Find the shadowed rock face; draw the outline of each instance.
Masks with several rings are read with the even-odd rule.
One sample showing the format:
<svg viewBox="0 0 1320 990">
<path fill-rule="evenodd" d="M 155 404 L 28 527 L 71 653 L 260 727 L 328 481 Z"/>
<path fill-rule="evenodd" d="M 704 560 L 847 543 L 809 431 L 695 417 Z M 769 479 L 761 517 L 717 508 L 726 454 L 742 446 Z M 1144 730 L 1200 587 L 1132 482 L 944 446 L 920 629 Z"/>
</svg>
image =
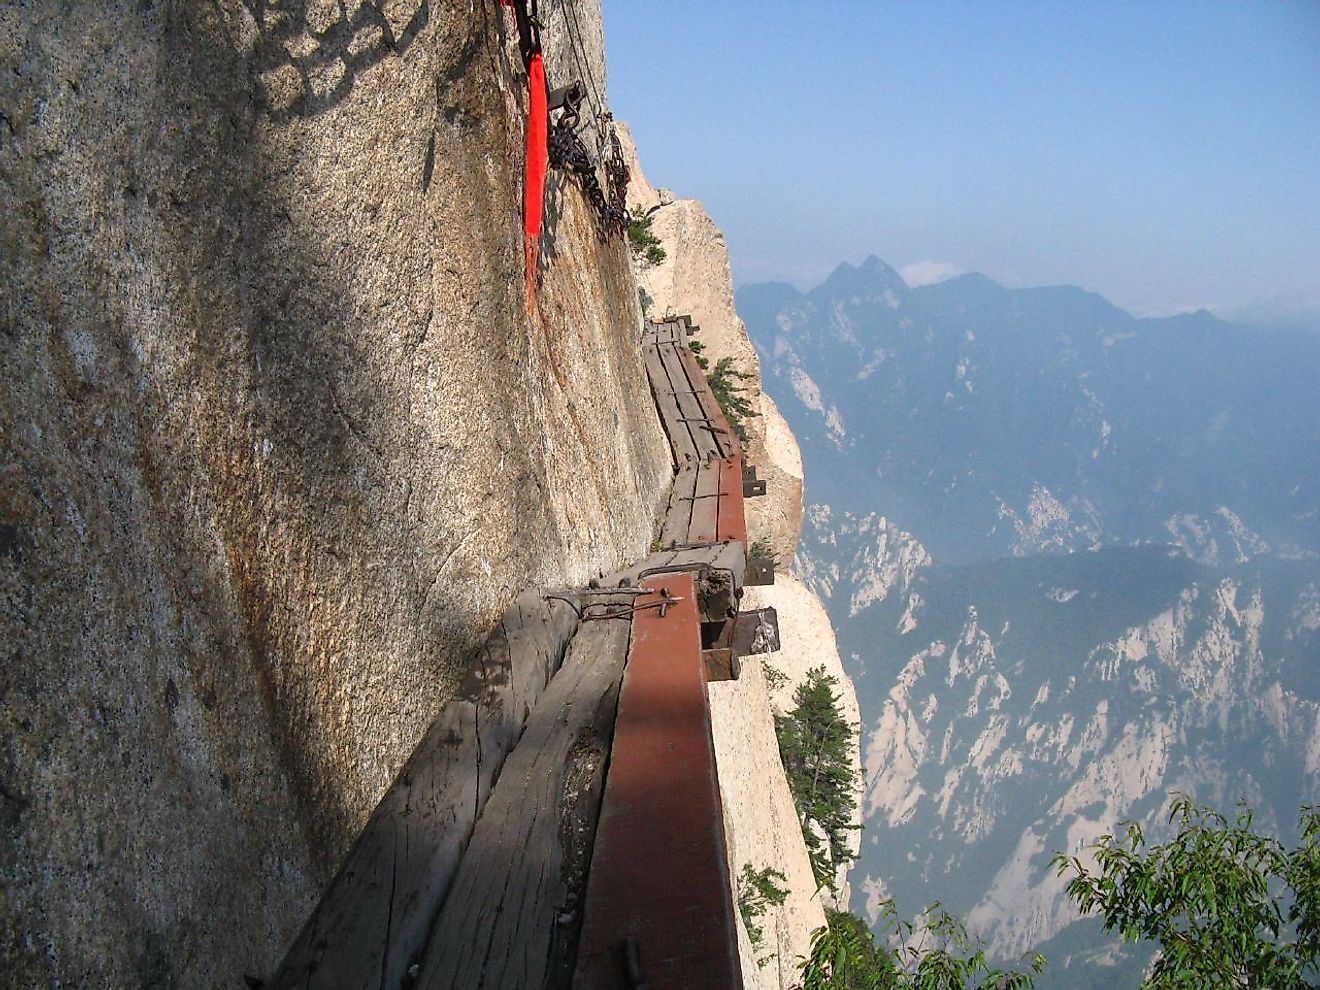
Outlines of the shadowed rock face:
<svg viewBox="0 0 1320 990">
<path fill-rule="evenodd" d="M 600 241 L 576 187 L 551 184 L 537 316 L 524 303 L 520 213 L 525 82 L 509 24 L 497 7 L 399 0 L 377 4 L 218 0 L 167 5 L 19 3 L 0 11 L 0 261 L 5 287 L 0 395 L 0 963 L 13 985 L 231 986 L 272 968 L 375 801 L 435 714 L 494 617 L 528 583 L 578 581 L 645 552 L 670 465 L 635 350 L 636 290 L 623 247 Z"/>
</svg>

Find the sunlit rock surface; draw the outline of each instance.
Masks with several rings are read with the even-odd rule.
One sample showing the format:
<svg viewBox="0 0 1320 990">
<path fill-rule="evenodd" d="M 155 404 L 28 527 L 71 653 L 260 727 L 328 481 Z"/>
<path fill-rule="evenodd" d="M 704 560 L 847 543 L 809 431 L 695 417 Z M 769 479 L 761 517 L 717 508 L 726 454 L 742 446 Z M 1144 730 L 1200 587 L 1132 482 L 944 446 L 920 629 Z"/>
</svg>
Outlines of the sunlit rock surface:
<svg viewBox="0 0 1320 990">
<path fill-rule="evenodd" d="M 725 238 L 698 200 L 674 198 L 670 192 L 655 190 L 642 172 L 630 133 L 621 127 L 621 139 L 634 181 L 629 202 L 640 212 L 652 211 L 651 230 L 667 254 L 659 265 L 640 265 L 638 275 L 653 315 L 662 316 L 668 312 L 690 315 L 701 331 L 696 335 L 712 368 L 722 358 L 731 358 L 733 370 L 748 376 L 739 382 L 757 414 L 746 421 L 748 435 L 747 462 L 757 468 L 759 477 L 767 481 L 767 496 L 746 502 L 749 537 L 754 541 L 765 538 L 780 561 L 792 561 L 802 520 L 803 469 L 797 441 L 773 401 L 762 390 L 760 364 L 744 324 L 735 310 L 733 284 Z"/>
</svg>

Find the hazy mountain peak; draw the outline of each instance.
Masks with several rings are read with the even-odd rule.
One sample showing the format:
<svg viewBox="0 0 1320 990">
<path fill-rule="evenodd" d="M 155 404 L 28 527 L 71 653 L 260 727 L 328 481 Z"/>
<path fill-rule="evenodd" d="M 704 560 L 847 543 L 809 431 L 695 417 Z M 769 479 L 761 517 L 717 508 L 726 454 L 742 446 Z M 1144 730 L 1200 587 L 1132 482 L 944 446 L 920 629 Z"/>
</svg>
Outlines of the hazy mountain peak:
<svg viewBox="0 0 1320 990">
<path fill-rule="evenodd" d="M 884 297 L 890 300 L 890 305 L 895 305 L 912 291 L 895 269 L 874 255 L 870 255 L 858 267 L 845 262 L 839 265 L 820 286 L 808 293 L 810 297 L 837 298 L 841 296 Z"/>
<path fill-rule="evenodd" d="M 1041 988 L 1136 986 L 1145 960 L 1109 950 L 1072 912 L 1048 859 L 1054 850 L 1074 850 L 1131 816 L 1157 835 L 1166 792 L 1180 790 L 1225 808 L 1245 794 L 1265 819 L 1287 825 L 1299 803 L 1320 794 L 1320 694 L 1314 674 L 1320 650 L 1320 486 L 1316 468 L 1320 336 L 1265 332 L 1224 323 L 1206 312 L 1138 319 L 1078 286 L 1006 287 L 976 272 L 903 291 L 883 262 L 843 266 L 788 311 L 745 315 L 760 352 L 765 382 L 798 437 L 811 487 L 795 569 L 826 598 L 860 703 L 867 771 L 862 848 L 854 876 L 854 907 L 874 912 L 878 897 L 893 896 L 908 909 L 937 898 L 964 915 L 1000 959 L 1039 949 L 1052 961 Z"/>
<path fill-rule="evenodd" d="M 970 288 L 992 290 L 1003 292 L 1008 291 L 1004 286 L 985 275 L 979 272 L 968 272 L 921 287 L 925 290 L 934 290 L 942 288 L 946 290 L 955 289 L 966 289 Z"/>
<path fill-rule="evenodd" d="M 859 270 L 864 272 L 879 273 L 883 274 L 887 278 L 901 278 L 896 270 L 877 256 L 873 254 L 868 256 L 862 263 Z"/>
<path fill-rule="evenodd" d="M 1146 317 L 1146 322 L 1155 325 L 1183 331 L 1225 330 L 1232 329 L 1233 325 L 1224 320 L 1205 308 L 1201 308 L 1194 311 L 1159 317 Z"/>
</svg>

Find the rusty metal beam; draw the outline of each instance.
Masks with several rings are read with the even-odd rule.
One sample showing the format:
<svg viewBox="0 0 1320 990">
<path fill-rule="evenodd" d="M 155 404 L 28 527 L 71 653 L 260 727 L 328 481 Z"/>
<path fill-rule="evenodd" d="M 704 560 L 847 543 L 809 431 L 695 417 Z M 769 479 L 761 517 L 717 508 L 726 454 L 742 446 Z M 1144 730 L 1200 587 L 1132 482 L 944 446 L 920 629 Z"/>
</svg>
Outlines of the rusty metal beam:
<svg viewBox="0 0 1320 990">
<path fill-rule="evenodd" d="M 746 546 L 748 541 L 745 514 L 742 482 L 743 464 L 741 449 L 735 442 L 736 449 L 731 456 L 719 462 L 719 493 L 716 533 L 719 540 L 735 540 Z"/>
</svg>

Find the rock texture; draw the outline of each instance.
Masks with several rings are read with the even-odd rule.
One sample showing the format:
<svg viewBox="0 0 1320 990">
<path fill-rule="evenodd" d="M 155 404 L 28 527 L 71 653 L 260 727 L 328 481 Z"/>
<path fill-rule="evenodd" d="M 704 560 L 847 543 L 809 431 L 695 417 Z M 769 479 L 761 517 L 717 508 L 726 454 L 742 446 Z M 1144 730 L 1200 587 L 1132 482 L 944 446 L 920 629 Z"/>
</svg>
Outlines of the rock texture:
<svg viewBox="0 0 1320 990">
<path fill-rule="evenodd" d="M 762 391 L 760 361 L 735 308 L 732 277 L 724 236 L 698 200 L 674 198 L 668 191 L 655 189 L 642 172 L 631 133 L 621 126 L 620 137 L 633 178 L 629 204 L 637 211 L 653 211 L 651 229 L 667 253 L 664 263 L 639 269 L 639 279 L 650 301 L 651 311 L 661 316 L 668 311 L 690 315 L 701 328 L 697 337 L 713 367 L 720 358 L 731 357 L 733 368 L 751 377 L 742 383 L 757 414 L 746 421 L 749 437 L 747 460 L 768 483 L 768 496 L 746 503 L 750 539 L 768 539 L 776 556 L 785 563 L 793 558 L 802 521 L 803 468 L 797 442 L 771 398 Z"/>
<path fill-rule="evenodd" d="M 763 929 L 762 944 L 753 947 L 740 920 L 741 952 L 744 986 L 750 990 L 785 990 L 797 984 L 797 959 L 809 951 L 811 933 L 826 922 L 792 798 L 780 761 L 770 698 L 760 659 L 746 658 L 739 680 L 709 684 L 714 740 L 726 828 L 730 872 L 736 879 L 746 865 L 756 872 L 768 867 L 783 873 L 788 894 L 783 906 L 769 907 L 757 923 Z M 775 662 L 779 655 L 771 655 L 766 662 Z"/>
<path fill-rule="evenodd" d="M 792 709 L 794 690 L 812 668 L 821 667 L 838 680 L 841 707 L 849 723 L 859 722 L 857 698 L 851 682 L 844 673 L 828 614 L 815 594 L 792 575 L 779 575 L 774 586 L 747 588 L 743 608 L 776 607 L 779 616 L 781 651 L 745 659 L 740 680 L 710 684 L 709 690 L 731 871 L 737 877 L 748 864 L 755 872 L 770 866 L 784 874 L 789 894 L 782 907 L 770 907 L 758 922 L 764 931 L 762 946 L 755 948 L 749 943 L 742 948 L 745 987 L 786 990 L 799 983 L 798 961 L 809 952 L 811 934 L 825 923 L 824 907 L 837 899 L 817 890 L 793 801 L 779 758 L 773 715 Z M 849 895 L 846 868 L 838 873 L 838 905 L 847 906 Z M 854 749 L 858 805 L 862 796 L 860 753 Z M 779 676 L 766 677 L 767 667 Z"/>
<path fill-rule="evenodd" d="M 574 582 L 645 552 L 670 467 L 633 342 L 641 312 L 625 249 L 599 239 L 577 188 L 552 180 L 541 256 L 540 312 L 529 316 L 523 292 L 521 200 L 525 82 L 509 21 L 497 5 L 440 5 L 429 0 L 63 4 L 32 0 L 0 9 L 0 159 L 3 364 L 0 368 L 0 959 L 8 986 L 233 986 L 272 967 L 365 816 L 441 705 L 490 621 L 531 582 Z M 598 10 L 584 2 L 576 11 L 598 39 Z"/>
</svg>

